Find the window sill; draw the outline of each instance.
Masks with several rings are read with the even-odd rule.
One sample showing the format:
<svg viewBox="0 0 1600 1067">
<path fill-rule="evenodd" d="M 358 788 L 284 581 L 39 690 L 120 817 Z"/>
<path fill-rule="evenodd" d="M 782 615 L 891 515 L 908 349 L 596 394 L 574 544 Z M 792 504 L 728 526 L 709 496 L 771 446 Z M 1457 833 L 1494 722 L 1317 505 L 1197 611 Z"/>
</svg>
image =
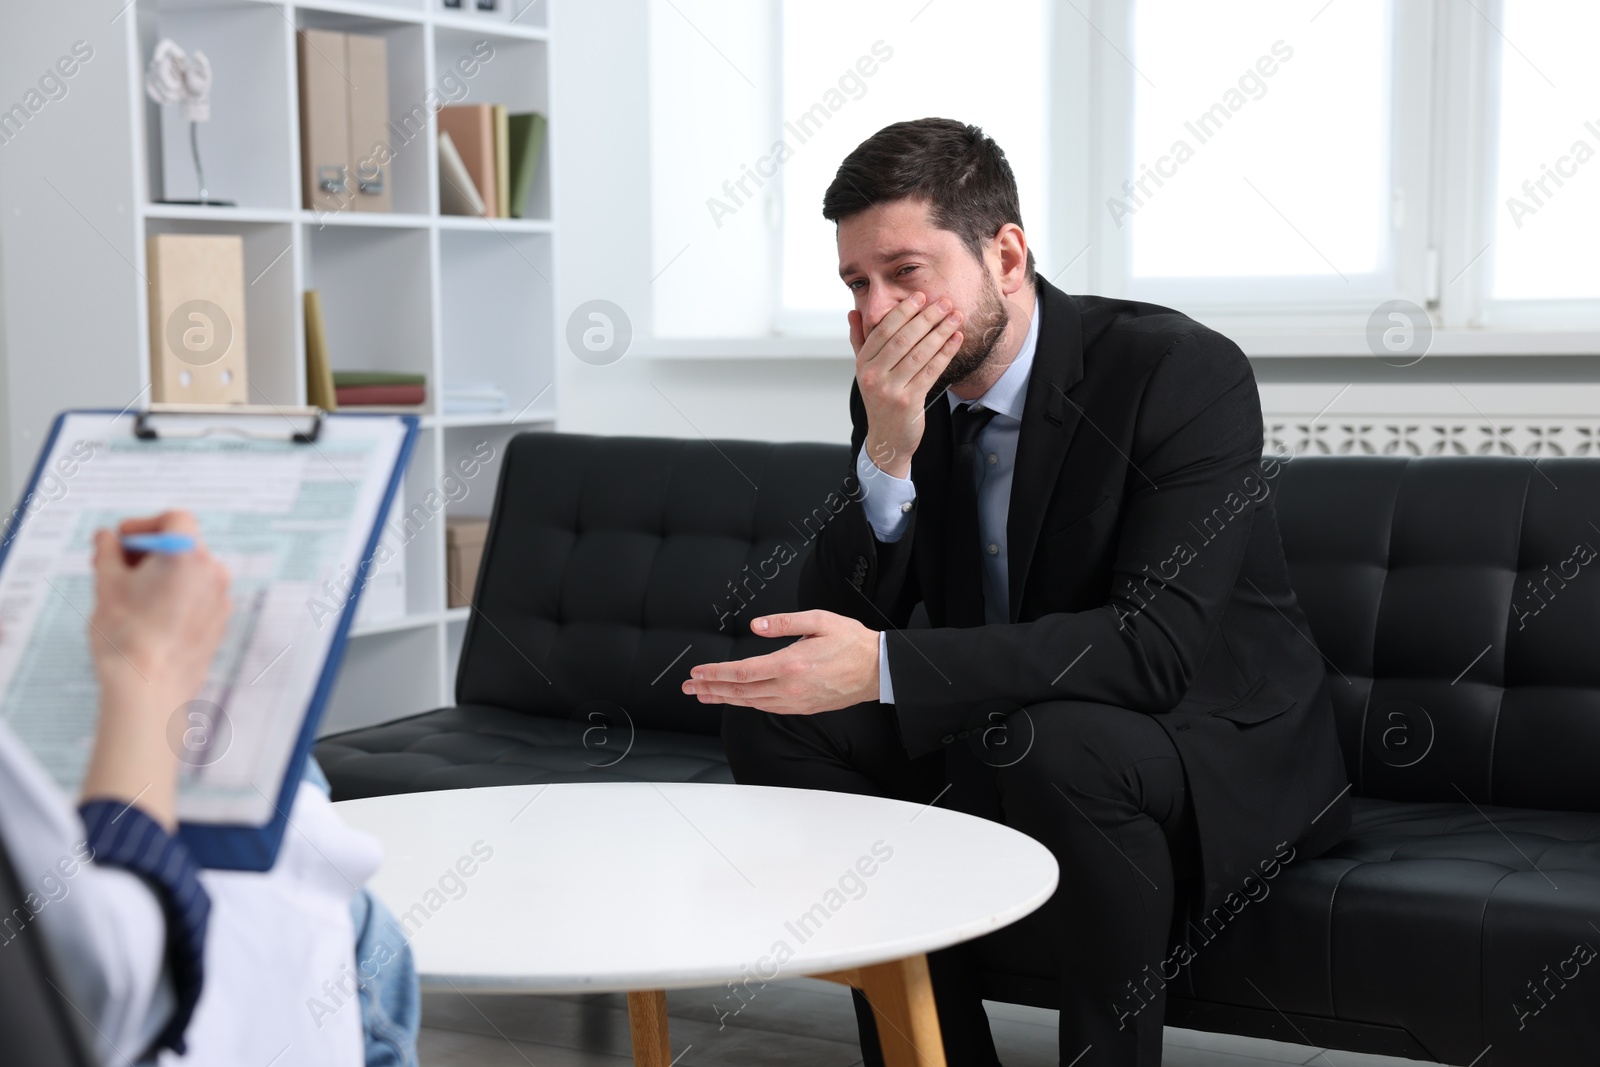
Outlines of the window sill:
<svg viewBox="0 0 1600 1067">
<path fill-rule="evenodd" d="M 630 349 L 629 354 L 635 358 L 667 360 L 713 360 L 736 359 L 762 360 L 781 359 L 854 359 L 847 337 L 818 336 L 756 336 L 751 338 L 667 339 L 642 339 Z"/>
<path fill-rule="evenodd" d="M 841 337 L 771 336 L 746 338 L 674 339 L 641 340 L 630 352 L 636 358 L 660 360 L 773 360 L 854 359 L 847 340 Z M 1522 355 L 1600 357 L 1600 330 L 1436 329 L 1426 355 L 1457 357 L 1501 357 Z M 1227 329 L 1221 330 L 1240 345 L 1251 359 L 1308 358 L 1376 358 L 1362 329 Z M 1396 364 L 1412 361 L 1411 356 L 1390 357 Z"/>
</svg>

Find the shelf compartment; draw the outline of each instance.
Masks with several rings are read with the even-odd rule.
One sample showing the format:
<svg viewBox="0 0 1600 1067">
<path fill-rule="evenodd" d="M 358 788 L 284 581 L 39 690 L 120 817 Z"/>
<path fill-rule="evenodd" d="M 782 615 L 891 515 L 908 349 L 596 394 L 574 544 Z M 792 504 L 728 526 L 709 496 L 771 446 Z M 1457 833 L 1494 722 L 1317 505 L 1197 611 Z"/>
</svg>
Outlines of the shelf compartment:
<svg viewBox="0 0 1600 1067">
<path fill-rule="evenodd" d="M 394 371 L 426 374 L 430 401 L 436 388 L 432 372 L 433 335 L 429 233 L 424 229 L 306 224 L 302 227 L 306 248 L 306 288 L 320 291 L 331 369 L 340 370 Z"/>
<path fill-rule="evenodd" d="M 442 0 L 427 0 L 436 24 L 465 32 L 478 32 L 530 39 L 544 39 L 549 33 L 549 11 L 548 0 L 496 0 L 496 9 L 492 11 L 479 11 L 474 0 L 459 0 L 462 6 L 458 8 L 445 7 Z"/>
<path fill-rule="evenodd" d="M 386 520 L 382 536 L 392 547 L 404 551 L 406 574 L 406 613 L 410 616 L 436 616 L 444 607 L 444 528 L 451 487 L 445 483 L 437 466 L 438 430 L 421 429 L 393 510 Z"/>
<path fill-rule="evenodd" d="M 478 60 L 475 75 L 458 79 L 463 93 L 450 99 L 451 104 L 504 104 L 510 113 L 539 112 L 552 119 L 549 94 L 549 49 L 544 39 L 498 37 L 490 28 L 497 24 L 486 19 L 482 29 L 472 22 L 458 26 L 455 22 L 435 24 L 433 31 L 435 66 L 441 79 L 462 56 Z M 551 137 L 548 123 L 533 178 L 527 208 L 528 220 L 548 220 L 551 216 Z M 524 220 L 492 219 L 493 224 L 516 223 Z M 488 59 L 482 58 L 485 45 L 493 51 Z"/>
<path fill-rule="evenodd" d="M 143 78 L 158 39 L 171 38 L 187 53 L 204 52 L 214 69 L 209 120 L 198 124 L 198 141 L 209 197 L 231 200 L 242 207 L 286 209 L 298 205 L 298 190 L 293 168 L 291 111 L 293 70 L 292 35 L 282 6 L 258 3 L 236 6 L 156 9 L 141 20 L 139 86 L 147 130 L 150 199 L 196 199 L 198 186 L 190 145 L 190 125 L 177 105 L 157 106 L 143 95 Z"/>
<path fill-rule="evenodd" d="M 345 644 L 341 666 L 318 734 L 322 736 L 373 725 L 438 708 L 441 691 L 441 650 L 439 626 L 419 626 L 378 633 Z"/>
<path fill-rule="evenodd" d="M 240 235 L 244 243 L 246 369 L 249 403 L 292 405 L 300 403 L 300 358 L 299 333 L 302 320 L 295 278 L 296 268 L 292 226 L 286 223 L 246 223 L 222 220 L 146 218 L 146 234 Z"/>
<path fill-rule="evenodd" d="M 300 8 L 297 16 L 300 29 L 328 30 L 382 38 L 386 43 L 387 102 L 388 118 L 383 136 L 389 161 L 393 213 L 420 215 L 429 213 L 434 198 L 431 191 L 432 116 L 428 102 L 438 95 L 430 92 L 426 77 L 426 29 L 418 23 L 397 20 L 387 11 L 355 15 L 338 10 Z M 369 218 L 386 213 L 349 210 L 309 212 L 317 221 L 350 218 Z M 297 179 L 296 204 L 301 204 Z M 296 91 L 297 113 L 300 100 Z"/>
<path fill-rule="evenodd" d="M 533 402 L 532 410 L 553 400 L 554 339 L 551 236 L 540 234 L 446 230 L 439 232 L 442 339 L 441 387 L 448 382 L 492 381 L 507 393 L 505 416 L 513 416 Z"/>
<path fill-rule="evenodd" d="M 447 510 L 450 517 L 490 518 L 492 511 L 502 463 L 510 438 L 527 429 L 519 425 L 451 427 L 444 430 L 441 480 L 454 479 L 457 489 L 450 495 Z"/>
</svg>

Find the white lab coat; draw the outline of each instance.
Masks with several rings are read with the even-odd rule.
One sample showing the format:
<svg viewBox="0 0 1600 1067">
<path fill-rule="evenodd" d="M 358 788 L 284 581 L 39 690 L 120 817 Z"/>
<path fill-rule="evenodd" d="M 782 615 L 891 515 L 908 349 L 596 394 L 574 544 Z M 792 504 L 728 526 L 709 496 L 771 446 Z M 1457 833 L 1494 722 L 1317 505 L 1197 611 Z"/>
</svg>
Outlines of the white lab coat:
<svg viewBox="0 0 1600 1067">
<path fill-rule="evenodd" d="M 377 840 L 343 824 L 322 792 L 301 782 L 276 864 L 266 873 L 203 870 L 201 879 L 212 901 L 205 952 L 205 987 L 186 1033 L 187 1055 L 160 1054 L 160 1067 L 233 1067 L 240 1064 L 281 1067 L 359 1067 L 364 1059 L 361 1017 L 349 977 L 354 968 L 354 932 L 349 910 L 351 899 L 382 860 Z M 98 1062 L 125 1067 L 149 1044 L 171 1012 L 175 999 L 165 971 L 165 923 L 157 898 L 142 879 L 122 870 L 82 862 L 84 831 L 73 801 L 63 794 L 4 722 L 0 722 L 0 832 L 38 930 L 44 934 L 65 994 L 94 1027 L 89 1032 Z"/>
</svg>

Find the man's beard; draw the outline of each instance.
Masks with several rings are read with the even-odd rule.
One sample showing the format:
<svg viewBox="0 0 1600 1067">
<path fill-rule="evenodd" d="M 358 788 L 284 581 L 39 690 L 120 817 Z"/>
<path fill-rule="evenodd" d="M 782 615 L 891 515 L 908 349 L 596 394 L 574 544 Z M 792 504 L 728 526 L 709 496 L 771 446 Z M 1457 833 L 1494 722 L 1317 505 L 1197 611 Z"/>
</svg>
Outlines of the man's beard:
<svg viewBox="0 0 1600 1067">
<path fill-rule="evenodd" d="M 965 382 L 978 372 L 987 361 L 996 345 L 1003 338 L 1010 319 L 1009 307 L 1000 296 L 993 279 L 986 274 L 985 292 L 979 307 L 967 317 L 962 329 L 964 336 L 961 346 L 934 384 L 929 395 L 934 396 L 947 387 Z"/>
</svg>

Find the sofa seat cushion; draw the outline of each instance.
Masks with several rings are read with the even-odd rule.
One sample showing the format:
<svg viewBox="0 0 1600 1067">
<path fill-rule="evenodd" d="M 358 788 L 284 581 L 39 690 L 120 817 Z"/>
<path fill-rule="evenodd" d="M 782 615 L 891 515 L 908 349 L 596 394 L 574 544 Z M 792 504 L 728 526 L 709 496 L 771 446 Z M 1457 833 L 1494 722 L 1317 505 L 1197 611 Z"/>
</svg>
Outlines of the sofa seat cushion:
<svg viewBox="0 0 1600 1067">
<path fill-rule="evenodd" d="M 1141 994 L 1165 981 L 1169 996 L 1406 1029 L 1441 1062 L 1467 1064 L 1493 1043 L 1495 1064 L 1579 1062 L 1573 1056 L 1600 1043 L 1600 815 L 1441 803 L 1410 803 L 1354 798 L 1352 828 L 1344 840 L 1319 858 L 1289 858 L 1210 916 L 1188 915 L 1189 960 L 1179 951 L 1133 975 L 1124 1009 L 1138 1014 Z M 980 958 L 986 970 L 1049 978 L 1056 964 L 1041 953 L 1038 932 L 1028 933 L 1032 916 L 981 941 Z M 1481 1004 L 1483 1025 L 1461 1013 L 1464 1004 Z"/>
<path fill-rule="evenodd" d="M 316 745 L 315 755 L 332 783 L 334 800 L 431 790 L 519 784 L 610 781 L 733 782 L 718 736 L 630 728 L 628 722 L 601 717 L 566 720 L 535 716 L 484 705 L 464 705 L 437 710 L 394 722 L 326 737 Z"/>
<path fill-rule="evenodd" d="M 1356 798 L 1350 834 L 1321 858 L 1289 861 L 1271 882 L 1263 881 L 1232 922 L 1198 919 L 1190 987 L 1178 994 L 1224 1003 L 1404 1028 L 1441 1062 L 1467 1064 L 1493 1044 L 1496 1064 L 1569 1062 L 1584 1048 L 1600 1048 L 1600 815 L 1450 803 L 1409 803 Z M 1481 1004 L 1482 1024 L 1461 1014 L 1465 1004 Z"/>
</svg>

